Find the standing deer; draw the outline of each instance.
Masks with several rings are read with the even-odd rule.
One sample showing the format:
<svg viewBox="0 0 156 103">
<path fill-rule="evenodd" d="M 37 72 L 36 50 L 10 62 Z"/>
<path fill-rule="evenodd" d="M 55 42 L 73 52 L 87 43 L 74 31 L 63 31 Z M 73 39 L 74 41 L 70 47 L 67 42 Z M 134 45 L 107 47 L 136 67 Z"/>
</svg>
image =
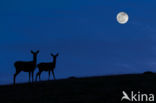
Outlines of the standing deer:
<svg viewBox="0 0 156 103">
<path fill-rule="evenodd" d="M 39 71 L 36 75 L 36 80 L 37 82 L 37 78 L 39 75 L 39 79 L 40 81 L 40 76 L 43 71 L 48 71 L 49 72 L 49 76 L 48 81 L 50 77 L 50 73 L 51 71 L 54 79 L 55 81 L 55 77 L 54 70 L 56 66 L 56 59 L 59 54 L 58 53 L 55 55 L 51 53 L 51 55 L 53 58 L 53 62 L 49 63 L 42 63 L 38 64 L 38 67 Z"/>
<path fill-rule="evenodd" d="M 39 52 L 39 50 L 35 52 L 34 53 L 31 49 L 31 53 L 33 54 L 33 60 L 28 62 L 24 61 L 18 61 L 14 63 L 15 69 L 16 69 L 16 73 L 14 75 L 14 85 L 16 81 L 16 77 L 21 71 L 28 72 L 29 72 L 29 83 L 30 81 L 30 77 L 32 73 L 32 83 L 33 81 L 33 74 L 36 67 L 37 59 L 37 55 Z"/>
</svg>

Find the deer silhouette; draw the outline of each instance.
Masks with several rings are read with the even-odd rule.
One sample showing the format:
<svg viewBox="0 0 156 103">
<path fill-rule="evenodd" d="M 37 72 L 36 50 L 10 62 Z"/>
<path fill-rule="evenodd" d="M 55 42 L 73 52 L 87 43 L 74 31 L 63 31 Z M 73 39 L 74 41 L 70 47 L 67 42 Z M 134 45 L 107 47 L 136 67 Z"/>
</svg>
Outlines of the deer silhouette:
<svg viewBox="0 0 156 103">
<path fill-rule="evenodd" d="M 38 67 L 39 71 L 36 75 L 36 80 L 37 82 L 37 78 L 39 75 L 39 79 L 40 81 L 40 76 L 43 71 L 45 71 L 49 72 L 49 76 L 48 81 L 50 77 L 50 72 L 52 72 L 53 78 L 55 81 L 55 77 L 54 70 L 56 66 L 56 59 L 59 54 L 58 53 L 55 55 L 51 53 L 52 58 L 53 56 L 53 61 L 48 63 L 42 63 L 38 64 Z"/>
<path fill-rule="evenodd" d="M 14 75 L 14 85 L 16 81 L 16 77 L 21 71 L 28 72 L 29 72 L 29 83 L 30 81 L 30 77 L 32 74 L 32 83 L 33 81 L 33 77 L 34 71 L 36 67 L 37 59 L 37 55 L 39 52 L 39 50 L 35 52 L 34 53 L 31 49 L 31 53 L 33 54 L 33 60 L 31 61 L 25 62 L 27 61 L 18 61 L 14 63 L 15 69 L 16 69 L 16 73 Z"/>
</svg>

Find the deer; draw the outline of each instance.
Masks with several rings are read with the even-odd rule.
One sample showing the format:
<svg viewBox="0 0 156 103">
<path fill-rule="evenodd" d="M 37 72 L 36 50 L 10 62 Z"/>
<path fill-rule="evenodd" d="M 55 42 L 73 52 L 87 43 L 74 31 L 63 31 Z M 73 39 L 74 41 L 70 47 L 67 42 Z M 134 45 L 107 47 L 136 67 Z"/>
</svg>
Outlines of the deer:
<svg viewBox="0 0 156 103">
<path fill-rule="evenodd" d="M 34 53 L 31 49 L 31 53 L 33 54 L 33 60 L 31 61 L 16 61 L 14 64 L 16 71 L 14 75 L 14 86 L 16 81 L 16 77 L 20 72 L 24 71 L 25 72 L 29 72 L 29 81 L 30 83 L 31 74 L 32 76 L 32 83 L 33 81 L 34 70 L 36 69 L 37 63 L 37 56 L 39 52 L 39 50 L 35 52 Z"/>
<path fill-rule="evenodd" d="M 53 59 L 53 61 L 48 63 L 41 63 L 37 65 L 39 71 L 36 75 L 36 82 L 37 80 L 38 75 L 39 77 L 39 82 L 40 80 L 40 76 L 43 71 L 45 71 L 49 73 L 48 81 L 50 77 L 50 72 L 52 72 L 53 78 L 55 81 L 55 77 L 54 70 L 56 66 L 56 58 L 60 55 L 58 53 L 55 55 L 51 53 L 51 55 Z"/>
</svg>

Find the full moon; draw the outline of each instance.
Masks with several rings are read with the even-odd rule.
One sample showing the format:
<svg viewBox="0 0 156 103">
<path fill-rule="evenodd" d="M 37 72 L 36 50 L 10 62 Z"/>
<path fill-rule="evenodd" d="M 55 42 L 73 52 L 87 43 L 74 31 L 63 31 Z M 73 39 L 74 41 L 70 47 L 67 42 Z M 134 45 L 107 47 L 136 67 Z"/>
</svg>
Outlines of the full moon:
<svg viewBox="0 0 156 103">
<path fill-rule="evenodd" d="M 123 24 L 127 23 L 129 18 L 127 13 L 123 12 L 119 12 L 117 15 L 116 20 L 117 18 L 118 23 Z"/>
</svg>

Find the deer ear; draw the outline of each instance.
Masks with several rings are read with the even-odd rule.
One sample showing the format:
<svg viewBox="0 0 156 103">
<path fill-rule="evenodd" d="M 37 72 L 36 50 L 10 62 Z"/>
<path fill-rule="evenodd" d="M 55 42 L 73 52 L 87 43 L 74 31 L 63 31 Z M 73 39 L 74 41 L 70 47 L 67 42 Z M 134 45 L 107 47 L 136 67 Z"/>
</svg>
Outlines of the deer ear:
<svg viewBox="0 0 156 103">
<path fill-rule="evenodd" d="M 56 56 L 59 56 L 59 53 L 57 53 Z"/>
<path fill-rule="evenodd" d="M 55 56 L 52 54 L 51 52 L 51 56 Z"/>
<path fill-rule="evenodd" d="M 36 53 L 37 53 L 38 55 L 39 51 L 38 49 Z"/>
<path fill-rule="evenodd" d="M 34 53 L 31 49 L 31 53 L 33 54 Z"/>
</svg>

